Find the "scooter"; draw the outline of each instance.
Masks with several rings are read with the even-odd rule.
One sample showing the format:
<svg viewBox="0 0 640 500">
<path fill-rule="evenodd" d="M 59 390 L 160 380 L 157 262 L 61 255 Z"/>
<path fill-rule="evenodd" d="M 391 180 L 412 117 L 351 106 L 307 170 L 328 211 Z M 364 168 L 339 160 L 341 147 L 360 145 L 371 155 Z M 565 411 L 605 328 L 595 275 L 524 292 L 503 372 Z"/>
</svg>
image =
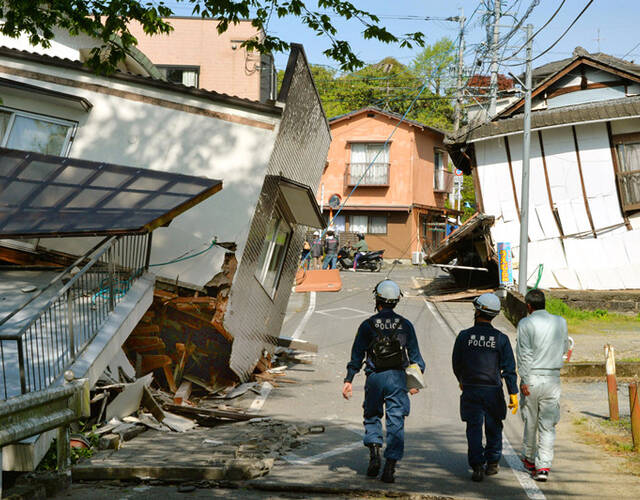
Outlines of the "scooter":
<svg viewBox="0 0 640 500">
<path fill-rule="evenodd" d="M 369 270 L 373 272 L 379 272 L 383 266 L 383 256 L 384 250 L 379 250 L 365 253 L 358 258 L 356 270 Z M 337 254 L 337 265 L 338 269 L 344 270 L 353 269 L 353 259 L 350 250 L 346 247 L 342 247 Z"/>
</svg>

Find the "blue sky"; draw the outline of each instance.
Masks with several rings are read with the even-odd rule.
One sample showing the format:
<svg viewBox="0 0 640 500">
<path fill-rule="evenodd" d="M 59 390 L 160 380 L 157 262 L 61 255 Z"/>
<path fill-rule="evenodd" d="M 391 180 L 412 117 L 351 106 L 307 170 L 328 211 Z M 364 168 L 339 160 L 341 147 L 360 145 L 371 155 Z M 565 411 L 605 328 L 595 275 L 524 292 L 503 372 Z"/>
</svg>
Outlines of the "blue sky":
<svg viewBox="0 0 640 500">
<path fill-rule="evenodd" d="M 570 57 L 573 48 L 579 45 L 591 52 L 600 51 L 621 57 L 631 50 L 640 40 L 640 11 L 638 0 L 595 0 L 582 17 L 556 47 L 535 62 L 535 66 L 554 60 Z M 479 4 L 477 0 L 443 2 L 442 0 L 351 0 L 359 7 L 372 12 L 382 17 L 381 21 L 394 33 L 421 31 L 425 33 L 427 43 L 432 43 L 445 36 L 456 39 L 458 32 L 456 23 L 441 21 L 424 21 L 391 19 L 382 16 L 417 16 L 446 17 L 458 15 L 458 9 L 462 6 L 466 17 L 470 17 Z M 354 51 L 367 63 L 376 62 L 385 57 L 392 56 L 404 63 L 409 63 L 420 49 L 401 49 L 396 45 L 388 45 L 361 38 L 362 25 L 357 21 L 346 22 L 336 19 L 335 24 L 340 37 L 350 42 Z M 272 19 L 269 30 L 287 41 L 302 43 L 311 63 L 337 67 L 337 63 L 326 58 L 321 52 L 328 47 L 328 41 L 303 28 L 300 22 L 292 18 Z M 554 42 L 587 4 L 588 0 L 567 0 L 558 15 L 534 40 L 534 57 Z M 560 4 L 562 0 L 541 0 L 529 18 L 535 30 L 544 24 Z M 485 36 L 479 13 L 483 10 L 481 5 L 471 22 L 465 36 L 468 47 L 483 41 Z M 504 5 L 516 5 L 521 16 L 533 0 L 501 0 Z M 179 15 L 190 15 L 189 10 L 173 1 L 166 1 Z M 276 54 L 276 65 L 280 70 L 286 66 L 287 54 Z M 640 45 L 625 58 L 640 61 Z M 511 48 L 519 47 L 523 40 L 523 35 L 512 39 Z M 465 56 L 467 64 L 471 64 L 475 55 L 470 47 Z M 510 47 L 506 47 L 506 54 L 511 53 Z M 310 5 L 314 5 L 314 0 L 308 0 Z M 505 19 L 505 25 L 512 21 Z M 600 41 L 598 45 L 598 29 Z M 506 33 L 508 28 L 501 30 Z"/>
</svg>

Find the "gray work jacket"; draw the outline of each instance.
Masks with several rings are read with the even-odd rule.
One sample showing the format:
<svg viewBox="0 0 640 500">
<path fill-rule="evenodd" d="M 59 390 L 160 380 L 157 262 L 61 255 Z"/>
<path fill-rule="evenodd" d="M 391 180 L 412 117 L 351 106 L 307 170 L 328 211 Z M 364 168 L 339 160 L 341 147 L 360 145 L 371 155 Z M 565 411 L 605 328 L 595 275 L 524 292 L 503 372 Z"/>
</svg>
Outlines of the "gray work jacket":
<svg viewBox="0 0 640 500">
<path fill-rule="evenodd" d="M 545 310 L 537 310 L 519 322 L 517 329 L 516 356 L 518 372 L 521 379 L 521 384 L 529 385 L 529 376 L 536 375 L 559 376 L 563 361 L 563 355 L 567 353 L 569 347 L 567 324 L 564 318 L 549 313 Z"/>
</svg>

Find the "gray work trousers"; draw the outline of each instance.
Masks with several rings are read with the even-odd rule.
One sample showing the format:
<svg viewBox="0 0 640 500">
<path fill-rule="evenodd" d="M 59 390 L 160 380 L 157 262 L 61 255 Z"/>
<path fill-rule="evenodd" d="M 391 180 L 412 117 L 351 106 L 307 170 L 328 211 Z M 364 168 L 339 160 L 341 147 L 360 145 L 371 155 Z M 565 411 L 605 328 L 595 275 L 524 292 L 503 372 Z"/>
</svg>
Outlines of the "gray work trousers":
<svg viewBox="0 0 640 500">
<path fill-rule="evenodd" d="M 524 457 L 535 464 L 536 469 L 550 469 L 554 455 L 555 427 L 560 417 L 560 403 L 561 387 L 560 378 L 555 376 L 530 375 L 529 386 L 530 396 L 522 396 L 521 407 L 521 413 L 524 423 L 523 450 Z"/>
</svg>

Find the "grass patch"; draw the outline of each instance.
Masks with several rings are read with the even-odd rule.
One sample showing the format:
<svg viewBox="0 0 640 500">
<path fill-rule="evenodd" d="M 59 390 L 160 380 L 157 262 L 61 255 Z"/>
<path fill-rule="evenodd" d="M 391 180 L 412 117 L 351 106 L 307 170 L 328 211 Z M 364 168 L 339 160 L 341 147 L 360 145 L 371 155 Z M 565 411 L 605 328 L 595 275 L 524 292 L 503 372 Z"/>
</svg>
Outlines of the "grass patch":
<svg viewBox="0 0 640 500">
<path fill-rule="evenodd" d="M 585 417 L 578 417 L 573 420 L 574 427 L 576 427 L 583 441 L 604 450 L 608 453 L 624 459 L 624 471 L 632 474 L 636 476 L 640 476 L 640 454 L 633 449 L 633 443 L 631 435 L 631 424 L 629 418 L 623 418 L 618 421 L 589 419 Z"/>
<path fill-rule="evenodd" d="M 549 313 L 561 316 L 566 319 L 569 329 L 571 333 L 579 333 L 580 327 L 588 325 L 596 328 L 606 326 L 640 326 L 640 314 L 633 316 L 612 312 L 603 309 L 589 310 L 583 310 L 572 308 L 563 301 L 554 297 L 548 296 L 546 299 L 546 309 Z"/>
</svg>

